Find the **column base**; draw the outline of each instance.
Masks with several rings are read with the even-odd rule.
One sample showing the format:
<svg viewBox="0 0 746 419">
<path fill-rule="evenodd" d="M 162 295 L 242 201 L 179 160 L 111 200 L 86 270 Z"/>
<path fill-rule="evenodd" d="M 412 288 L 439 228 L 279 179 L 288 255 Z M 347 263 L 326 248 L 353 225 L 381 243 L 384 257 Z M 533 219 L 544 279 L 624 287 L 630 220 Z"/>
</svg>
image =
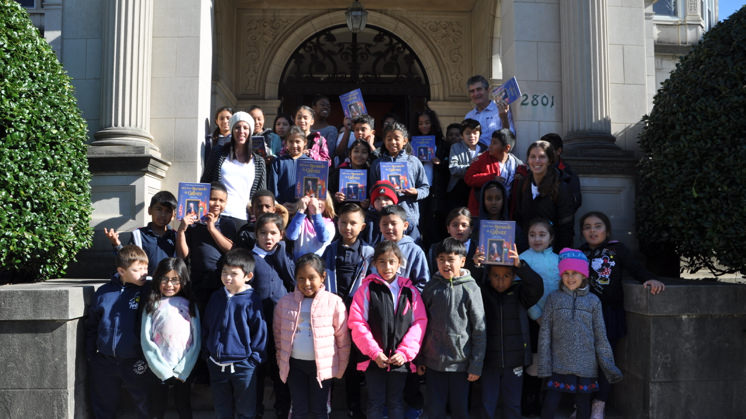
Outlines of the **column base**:
<svg viewBox="0 0 746 419">
<path fill-rule="evenodd" d="M 120 149 L 111 149 L 114 153 L 121 154 L 139 154 L 143 153 L 143 149 L 149 154 L 160 157 L 160 152 L 157 146 L 153 142 L 153 137 L 146 131 L 135 128 L 129 128 L 109 127 L 98 131 L 94 135 L 95 139 L 93 146 L 120 147 Z M 133 148 L 127 152 L 127 148 Z M 106 151 L 107 155 L 111 152 Z"/>
<path fill-rule="evenodd" d="M 633 153 L 622 149 L 615 144 L 615 137 L 609 134 L 601 133 L 586 133 L 582 134 L 568 134 L 564 142 L 562 158 L 570 164 L 575 173 L 582 175 L 619 175 L 636 176 L 636 160 Z"/>
</svg>

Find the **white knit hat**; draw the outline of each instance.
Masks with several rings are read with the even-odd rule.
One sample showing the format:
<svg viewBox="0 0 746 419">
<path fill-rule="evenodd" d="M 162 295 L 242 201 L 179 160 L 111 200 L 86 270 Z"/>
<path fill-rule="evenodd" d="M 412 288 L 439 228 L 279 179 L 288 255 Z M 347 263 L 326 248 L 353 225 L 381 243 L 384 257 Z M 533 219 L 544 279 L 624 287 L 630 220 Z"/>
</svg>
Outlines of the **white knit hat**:
<svg viewBox="0 0 746 419">
<path fill-rule="evenodd" d="M 240 111 L 233 114 L 229 121 L 231 134 L 233 133 L 233 129 L 236 124 L 240 121 L 244 121 L 248 123 L 250 129 L 249 136 L 250 137 L 253 135 L 255 124 L 254 120 L 251 115 L 245 112 Z"/>
</svg>

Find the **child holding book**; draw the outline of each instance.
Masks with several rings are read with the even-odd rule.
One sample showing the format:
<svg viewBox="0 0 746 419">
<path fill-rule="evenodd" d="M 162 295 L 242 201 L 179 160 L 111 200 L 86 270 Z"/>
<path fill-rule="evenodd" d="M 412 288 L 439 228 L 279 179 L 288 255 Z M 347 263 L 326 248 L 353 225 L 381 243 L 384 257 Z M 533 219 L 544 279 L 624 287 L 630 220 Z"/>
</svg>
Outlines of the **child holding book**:
<svg viewBox="0 0 746 419">
<path fill-rule="evenodd" d="M 365 170 L 367 172 L 370 166 L 372 151 L 368 142 L 361 140 L 355 140 L 349 149 L 348 155 L 344 162 L 340 164 L 338 169 L 334 171 L 334 176 L 330 176 L 330 191 L 336 191 L 333 196 L 336 203 L 344 202 L 348 198 L 345 193 L 339 191 L 339 178 L 341 169 Z M 366 199 L 360 204 L 366 209 L 370 201 Z M 363 185 L 363 188 L 367 188 L 367 185 Z"/>
<path fill-rule="evenodd" d="M 362 353 L 368 359 L 358 364 L 358 369 L 365 372 L 368 391 L 367 418 L 383 418 L 384 408 L 388 409 L 388 417 L 392 419 L 404 419 L 404 405 L 403 394 L 408 372 L 416 371 L 412 363 L 419 352 L 428 321 L 423 303 L 419 292 L 408 278 L 398 275 L 400 266 L 404 260 L 403 254 L 394 241 L 383 241 L 376 246 L 373 256 L 373 262 L 378 273 L 367 276 L 359 289 L 355 293 L 350 310 L 349 323 L 353 340 Z"/>
<path fill-rule="evenodd" d="M 480 155 L 466 171 L 464 178 L 467 185 L 475 191 L 491 180 L 498 180 L 505 186 L 506 192 L 503 200 L 507 203 L 509 198 L 510 188 L 514 178 L 516 169 L 522 162 L 510 153 L 515 143 L 515 135 L 508 129 L 502 129 L 493 132 L 487 152 Z M 476 210 L 475 214 L 479 216 L 479 211 L 478 202 L 472 194 L 469 201 L 469 208 Z"/>
<path fill-rule="evenodd" d="M 140 340 L 144 356 L 151 370 L 157 379 L 151 389 L 151 417 L 163 419 L 167 405 L 169 387 L 173 386 L 175 394 L 175 405 L 180 419 L 192 418 L 191 403 L 191 387 L 189 377 L 199 355 L 201 344 L 199 313 L 192 296 L 189 274 L 186 264 L 179 258 L 165 258 L 157 265 L 145 303 L 140 332 Z"/>
<path fill-rule="evenodd" d="M 313 253 L 321 255 L 334 238 L 335 230 L 333 221 L 335 214 L 331 196 L 327 193 L 326 199 L 320 200 L 315 197 L 304 196 L 298 201 L 297 212 L 287 226 L 286 235 L 288 239 L 293 241 L 293 255 L 296 260 L 301 256 L 308 253 Z"/>
<path fill-rule="evenodd" d="M 450 211 L 446 219 L 446 228 L 450 238 L 454 238 L 463 243 L 467 249 L 467 260 L 472 256 L 476 249 L 475 242 L 471 240 L 473 225 L 471 214 L 467 207 L 457 207 Z M 428 263 L 430 268 L 431 276 L 437 271 L 436 253 L 436 248 L 440 242 L 432 245 L 428 251 Z"/>
<path fill-rule="evenodd" d="M 317 131 L 312 129 L 316 116 L 314 110 L 307 106 L 303 105 L 298 108 L 295 114 L 295 125 L 302 130 L 306 138 L 307 143 L 305 153 L 314 160 L 325 161 L 331 165 L 331 159 L 326 139 Z"/>
<path fill-rule="evenodd" d="M 285 153 L 278 158 L 272 163 L 271 170 L 270 180 L 268 189 L 272 190 L 277 200 L 281 205 L 295 200 L 296 175 L 297 171 L 297 161 L 300 159 L 310 159 L 306 154 L 306 135 L 302 129 L 296 126 L 292 126 L 284 142 Z"/>
<path fill-rule="evenodd" d="M 418 158 L 410 154 L 409 137 L 407 130 L 402 124 L 396 122 L 384 128 L 384 148 L 380 157 L 372 164 L 369 178 L 372 182 L 381 179 L 381 163 L 402 162 L 406 164 L 408 187 L 397 190 L 400 205 L 406 212 L 406 219 L 411 225 L 412 231 L 409 235 L 418 242 L 421 236 L 418 227 L 420 217 L 419 202 L 428 196 L 430 185 L 425 174 L 422 164 Z"/>
<path fill-rule="evenodd" d="M 215 412 L 217 417 L 225 418 L 242 417 L 255 417 L 257 392 L 256 371 L 263 359 L 267 337 L 267 327 L 262 315 L 262 301 L 249 283 L 254 275 L 254 260 L 249 251 L 242 249 L 234 249 L 226 253 L 220 277 L 224 288 L 214 292 L 208 303 L 202 325 L 203 347 L 206 353 Z"/>
<path fill-rule="evenodd" d="M 430 186 L 429 196 L 424 200 L 420 201 L 421 218 L 425 224 L 432 227 L 423 230 L 423 243 L 427 246 L 431 245 L 440 240 L 445 236 L 444 224 L 447 210 L 446 187 L 449 183 L 450 174 L 448 164 L 450 145 L 444 141 L 442 129 L 437 114 L 430 109 L 426 108 L 416 114 L 417 120 L 417 125 L 413 131 L 415 136 L 435 136 L 435 154 L 431 160 L 421 160 Z"/>
<path fill-rule="evenodd" d="M 423 301 L 427 310 L 428 326 L 423 345 L 421 357 L 424 364 L 418 366 L 418 374 L 426 374 L 426 401 L 425 410 L 429 418 L 446 418 L 446 404 L 450 403 L 451 417 L 468 418 L 469 383 L 478 380 L 482 373 L 486 344 L 485 315 L 480 288 L 467 269 L 463 269 L 466 259 L 466 249 L 464 244 L 453 238 L 445 238 L 436 250 L 438 271 L 422 292 Z"/>
<path fill-rule="evenodd" d="M 236 230 L 232 221 L 221 216 L 227 201 L 227 191 L 224 185 L 218 182 L 212 182 L 210 193 L 208 213 L 203 217 L 203 221 L 191 216 L 185 216 L 179 226 L 176 236 L 176 251 L 178 256 L 183 259 L 189 258 L 195 298 L 199 308 L 203 310 L 212 293 L 220 287 L 219 271 L 218 262 L 226 252 L 231 249 Z"/>
<path fill-rule="evenodd" d="M 521 419 L 521 391 L 524 374 L 524 366 L 531 363 L 531 349 L 527 309 L 538 301 L 544 289 L 541 278 L 525 261 L 520 260 L 515 245 L 507 255 L 514 265 L 490 265 L 486 270 L 486 277 L 480 286 L 485 312 L 485 319 L 487 339 L 483 373 L 481 377 L 483 418 L 495 418 L 498 401 L 502 399 L 502 419 Z M 516 276 L 520 276 L 520 281 L 516 281 Z"/>
<path fill-rule="evenodd" d="M 538 376 L 547 378 L 545 386 L 546 392 L 541 417 L 545 419 L 553 418 L 563 393 L 575 394 L 576 415 L 577 419 L 589 419 L 591 412 L 591 395 L 598 390 L 598 370 L 599 366 L 611 384 L 622 380 L 622 374 L 615 364 L 611 347 L 606 336 L 601 303 L 598 297 L 590 291 L 588 280 L 588 260 L 582 252 L 576 249 L 564 248 L 559 255 L 559 269 L 562 282 L 559 289 L 548 296 L 544 308 L 539 336 L 538 363 Z"/>
<path fill-rule="evenodd" d="M 347 319 L 345 305 L 341 298 L 334 294 L 325 290 L 324 283 L 326 272 L 323 261 L 318 255 L 310 253 L 302 256 L 297 260 L 296 269 L 297 286 L 294 292 L 283 297 L 275 308 L 274 338 L 277 350 L 277 361 L 280 372 L 280 378 L 289 385 L 291 392 L 293 417 L 305 417 L 328 418 L 327 403 L 332 378 L 342 378 L 347 365 L 350 351 L 350 339 L 347 330 Z"/>
</svg>

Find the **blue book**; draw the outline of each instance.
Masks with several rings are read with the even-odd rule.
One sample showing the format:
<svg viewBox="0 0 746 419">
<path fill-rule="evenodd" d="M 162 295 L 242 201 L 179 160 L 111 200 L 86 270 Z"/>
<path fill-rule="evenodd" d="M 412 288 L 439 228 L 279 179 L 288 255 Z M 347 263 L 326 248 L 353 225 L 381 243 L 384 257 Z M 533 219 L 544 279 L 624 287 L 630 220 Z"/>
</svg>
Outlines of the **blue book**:
<svg viewBox="0 0 746 419">
<path fill-rule="evenodd" d="M 360 89 L 354 90 L 339 96 L 341 104 L 345 117 L 352 119 L 364 114 L 367 114 L 367 110 L 363 98 L 362 94 Z"/>
<path fill-rule="evenodd" d="M 345 201 L 362 201 L 366 199 L 367 179 L 367 170 L 340 169 L 339 178 L 339 192 L 342 192 L 345 196 Z"/>
<path fill-rule="evenodd" d="M 194 183 L 180 182 L 178 186 L 178 198 L 177 219 L 181 220 L 186 216 L 191 216 L 196 217 L 196 220 L 201 220 L 207 213 L 209 206 L 209 200 L 211 187 L 209 183 Z"/>
<path fill-rule="evenodd" d="M 514 261 L 507 255 L 515 242 L 515 221 L 503 221 L 481 220 L 479 230 L 479 249 L 485 253 L 485 264 L 494 265 L 513 265 Z"/>
<path fill-rule="evenodd" d="M 413 136 L 411 140 L 411 145 L 416 156 L 422 161 L 431 161 L 435 158 L 436 146 L 435 135 L 428 135 L 426 136 Z"/>
<path fill-rule="evenodd" d="M 295 197 L 300 198 L 304 196 L 310 196 L 322 200 L 326 199 L 328 180 L 328 171 L 329 165 L 327 161 L 321 161 L 306 159 L 297 159 L 296 186 Z"/>
<path fill-rule="evenodd" d="M 267 149 L 264 137 L 260 135 L 256 135 L 251 137 L 252 147 L 253 152 L 263 158 L 267 158 Z"/>
<path fill-rule="evenodd" d="M 519 86 L 515 77 L 513 77 L 507 81 L 503 84 L 499 86 L 493 88 L 490 94 L 491 98 L 496 101 L 502 101 L 509 104 L 520 98 L 522 94 L 520 90 Z"/>
<path fill-rule="evenodd" d="M 381 180 L 387 180 L 392 183 L 397 191 L 404 189 L 408 189 L 410 186 L 408 177 L 407 164 L 406 162 L 380 162 L 380 172 Z"/>
</svg>

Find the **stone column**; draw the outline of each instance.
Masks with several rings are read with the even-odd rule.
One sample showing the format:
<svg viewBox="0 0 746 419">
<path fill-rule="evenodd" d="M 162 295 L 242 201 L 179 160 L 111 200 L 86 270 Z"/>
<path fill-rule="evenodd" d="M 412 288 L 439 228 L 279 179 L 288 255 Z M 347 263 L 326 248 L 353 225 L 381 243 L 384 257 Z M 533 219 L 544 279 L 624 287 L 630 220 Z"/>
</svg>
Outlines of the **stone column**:
<svg viewBox="0 0 746 419">
<path fill-rule="evenodd" d="M 609 72 L 608 65 L 607 0 L 564 0 L 560 2 L 562 71 L 563 77 L 562 90 L 563 122 L 566 134 L 566 150 L 571 151 L 581 144 L 585 146 L 590 144 L 604 146 L 613 145 L 614 138 L 611 134 L 611 124 L 609 108 Z"/>
<path fill-rule="evenodd" d="M 95 135 L 94 146 L 109 146 L 116 147 L 106 152 L 119 152 L 145 154 L 160 156 L 160 152 L 153 142 L 153 138 L 149 131 L 153 9 L 153 0 L 108 0 L 106 4 L 103 25 L 103 46 L 101 113 L 101 128 Z"/>
</svg>

